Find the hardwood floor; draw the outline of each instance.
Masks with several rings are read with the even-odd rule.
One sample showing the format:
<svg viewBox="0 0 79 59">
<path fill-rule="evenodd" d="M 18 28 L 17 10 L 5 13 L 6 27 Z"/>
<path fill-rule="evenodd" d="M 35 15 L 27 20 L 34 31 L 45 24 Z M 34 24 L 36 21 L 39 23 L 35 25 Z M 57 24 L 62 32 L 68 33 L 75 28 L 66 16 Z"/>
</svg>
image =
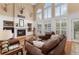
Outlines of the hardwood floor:
<svg viewBox="0 0 79 59">
<path fill-rule="evenodd" d="M 66 44 L 65 49 L 65 53 L 66 55 L 70 55 L 71 51 L 72 43 L 72 41 L 67 41 Z"/>
</svg>

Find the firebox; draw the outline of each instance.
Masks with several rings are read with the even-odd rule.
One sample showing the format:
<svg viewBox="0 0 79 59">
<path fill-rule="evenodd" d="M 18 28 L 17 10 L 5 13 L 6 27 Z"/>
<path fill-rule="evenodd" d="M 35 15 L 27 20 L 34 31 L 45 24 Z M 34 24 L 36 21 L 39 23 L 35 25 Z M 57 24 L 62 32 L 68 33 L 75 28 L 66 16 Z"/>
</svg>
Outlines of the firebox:
<svg viewBox="0 0 79 59">
<path fill-rule="evenodd" d="M 24 29 L 20 29 L 18 30 L 17 31 L 17 36 L 22 36 L 26 35 L 26 30 Z"/>
</svg>

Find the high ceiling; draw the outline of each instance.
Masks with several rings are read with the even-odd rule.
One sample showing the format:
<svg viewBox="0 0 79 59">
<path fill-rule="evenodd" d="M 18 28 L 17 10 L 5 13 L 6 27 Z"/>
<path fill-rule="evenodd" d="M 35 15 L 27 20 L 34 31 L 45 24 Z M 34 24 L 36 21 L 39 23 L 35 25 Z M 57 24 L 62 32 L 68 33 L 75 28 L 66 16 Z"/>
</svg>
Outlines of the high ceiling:
<svg viewBox="0 0 79 59">
<path fill-rule="evenodd" d="M 36 5 L 36 3 L 32 3 L 32 5 Z"/>
</svg>

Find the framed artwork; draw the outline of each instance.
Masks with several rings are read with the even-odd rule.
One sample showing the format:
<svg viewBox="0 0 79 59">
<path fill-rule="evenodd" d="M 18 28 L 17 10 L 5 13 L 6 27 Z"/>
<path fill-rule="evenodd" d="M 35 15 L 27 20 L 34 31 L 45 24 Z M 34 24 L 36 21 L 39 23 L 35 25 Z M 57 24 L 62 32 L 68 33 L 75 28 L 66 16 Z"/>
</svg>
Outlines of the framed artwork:
<svg viewBox="0 0 79 59">
<path fill-rule="evenodd" d="M 29 23 L 27 24 L 28 28 L 28 32 L 32 31 L 32 23 Z"/>
<path fill-rule="evenodd" d="M 20 27 L 24 27 L 24 20 L 23 19 L 19 19 L 19 25 Z"/>
</svg>

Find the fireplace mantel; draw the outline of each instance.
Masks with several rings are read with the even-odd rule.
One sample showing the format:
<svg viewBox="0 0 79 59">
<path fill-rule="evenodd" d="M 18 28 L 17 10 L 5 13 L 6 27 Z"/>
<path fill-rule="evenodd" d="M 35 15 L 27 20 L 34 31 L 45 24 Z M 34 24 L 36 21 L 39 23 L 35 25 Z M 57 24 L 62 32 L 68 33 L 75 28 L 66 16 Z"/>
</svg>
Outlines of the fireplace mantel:
<svg viewBox="0 0 79 59">
<path fill-rule="evenodd" d="M 15 29 L 28 29 L 25 27 L 15 27 Z"/>
</svg>

